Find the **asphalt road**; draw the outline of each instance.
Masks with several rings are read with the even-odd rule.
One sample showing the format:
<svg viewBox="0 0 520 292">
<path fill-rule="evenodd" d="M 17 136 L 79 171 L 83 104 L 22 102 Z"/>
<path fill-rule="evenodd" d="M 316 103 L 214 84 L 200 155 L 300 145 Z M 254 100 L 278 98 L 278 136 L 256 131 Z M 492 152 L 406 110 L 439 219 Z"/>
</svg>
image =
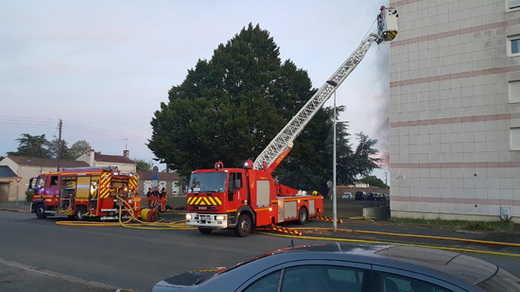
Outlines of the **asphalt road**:
<svg viewBox="0 0 520 292">
<path fill-rule="evenodd" d="M 171 231 L 140 230 L 117 227 L 78 227 L 57 225 L 56 221 L 64 219 L 49 218 L 44 220 L 36 219 L 35 214 L 15 212 L 0 211 L 0 291 L 114 291 L 118 289 L 137 291 L 150 291 L 155 283 L 170 276 L 189 270 L 221 266 L 229 266 L 266 252 L 289 246 L 292 240 L 288 238 L 268 236 L 256 233 L 244 238 L 236 238 L 231 230 L 214 232 L 210 235 L 203 235 L 195 230 Z M 484 254 L 470 253 L 470 255 L 490 261 L 520 276 L 520 257 L 512 257 Z M 483 250 L 490 251 L 519 253 L 519 248 L 482 246 Z M 294 245 L 324 242 L 323 240 L 298 239 L 294 239 Z M 435 230 L 407 229 L 407 231 L 430 232 L 440 236 L 441 231 Z M 374 229 L 381 228 L 390 232 L 389 227 L 372 224 L 364 227 Z M 454 246 L 470 246 L 463 243 L 455 243 Z M 414 239 L 398 239 L 412 242 Z M 381 238 L 369 236 L 371 240 Z M 319 224 L 311 221 L 311 226 Z M 479 248 L 476 244 L 470 248 Z"/>
<path fill-rule="evenodd" d="M 266 252 L 290 246 L 290 239 L 253 234 L 245 238 L 236 238 L 232 232 L 217 232 L 209 236 L 204 236 L 195 230 L 169 231 L 140 230 L 117 227 L 76 227 L 56 225 L 56 218 L 36 219 L 35 214 L 0 211 L 0 291 L 34 291 L 38 290 L 67 291 L 114 291 L 116 287 L 136 291 L 150 291 L 155 283 L 172 275 L 193 269 L 199 269 L 207 267 L 230 266 Z M 297 240 L 298 245 L 313 242 L 309 240 Z"/>
</svg>

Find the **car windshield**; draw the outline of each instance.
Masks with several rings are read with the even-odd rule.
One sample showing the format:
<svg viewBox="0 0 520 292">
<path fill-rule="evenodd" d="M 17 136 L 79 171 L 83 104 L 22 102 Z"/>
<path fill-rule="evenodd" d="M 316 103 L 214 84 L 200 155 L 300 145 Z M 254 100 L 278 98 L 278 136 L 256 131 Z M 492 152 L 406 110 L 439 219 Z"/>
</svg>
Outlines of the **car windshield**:
<svg viewBox="0 0 520 292">
<path fill-rule="evenodd" d="M 227 176 L 227 172 L 211 172 L 207 173 L 192 173 L 189 186 L 189 192 L 194 193 L 206 193 L 225 192 L 226 188 Z"/>
</svg>

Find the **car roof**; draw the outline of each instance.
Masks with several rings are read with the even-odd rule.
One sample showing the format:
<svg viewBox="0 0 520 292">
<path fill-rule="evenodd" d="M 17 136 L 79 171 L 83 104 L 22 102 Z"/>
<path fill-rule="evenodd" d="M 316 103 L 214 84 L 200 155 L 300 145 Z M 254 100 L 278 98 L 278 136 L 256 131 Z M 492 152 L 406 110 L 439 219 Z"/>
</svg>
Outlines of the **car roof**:
<svg viewBox="0 0 520 292">
<path fill-rule="evenodd" d="M 156 284 L 154 291 L 165 291 L 172 287 L 178 289 L 204 291 L 214 291 L 215 285 L 223 285 L 233 291 L 247 284 L 252 275 L 259 275 L 263 273 L 270 273 L 276 270 L 292 266 L 321 264 L 360 267 L 404 275 L 410 274 L 417 275 L 418 279 L 427 278 L 449 283 L 453 287 L 457 286 L 468 291 L 481 291 L 475 285 L 484 281 L 496 274 L 498 270 L 497 266 L 479 259 L 451 251 L 400 245 L 376 245 L 343 243 L 335 242 L 300 246 L 281 249 L 258 256 L 228 269 L 213 269 L 192 271 L 169 278 Z"/>
<path fill-rule="evenodd" d="M 266 261 L 267 266 L 281 262 L 303 260 L 329 260 L 346 261 L 355 263 L 366 264 L 383 267 L 390 267 L 430 276 L 436 278 L 443 279 L 458 285 L 475 285 L 493 276 L 498 270 L 497 266 L 479 259 L 454 252 L 444 250 L 401 245 L 362 245 L 346 243 L 329 243 L 282 249 L 257 257 Z"/>
</svg>

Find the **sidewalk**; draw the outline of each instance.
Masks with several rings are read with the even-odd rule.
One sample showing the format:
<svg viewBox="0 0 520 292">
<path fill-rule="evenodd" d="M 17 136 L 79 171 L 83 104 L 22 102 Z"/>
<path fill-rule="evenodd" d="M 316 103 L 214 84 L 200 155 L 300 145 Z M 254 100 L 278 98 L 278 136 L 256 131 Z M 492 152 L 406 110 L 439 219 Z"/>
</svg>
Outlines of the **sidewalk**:
<svg viewBox="0 0 520 292">
<path fill-rule="evenodd" d="M 22 212 L 30 212 L 30 205 L 32 204 L 26 201 L 19 201 L 17 202 L 0 202 L 0 210 L 4 210 Z"/>
</svg>

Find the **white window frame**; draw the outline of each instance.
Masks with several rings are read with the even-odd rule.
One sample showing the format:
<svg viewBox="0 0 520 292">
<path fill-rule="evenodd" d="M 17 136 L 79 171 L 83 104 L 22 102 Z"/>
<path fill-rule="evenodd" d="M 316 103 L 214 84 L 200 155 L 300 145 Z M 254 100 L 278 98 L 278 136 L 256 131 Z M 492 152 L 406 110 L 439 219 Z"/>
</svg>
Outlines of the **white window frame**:
<svg viewBox="0 0 520 292">
<path fill-rule="evenodd" d="M 512 45 L 513 41 L 517 41 L 520 42 L 520 35 L 520 34 L 518 35 L 516 35 L 508 36 L 507 41 L 507 53 L 509 57 L 515 57 L 520 56 L 520 43 L 519 44 L 519 51 L 514 53 L 512 51 Z"/>
<path fill-rule="evenodd" d="M 506 0 L 506 5 L 507 11 L 511 11 L 520 10 L 520 0 Z"/>
<path fill-rule="evenodd" d="M 520 103 L 520 80 L 512 80 L 508 82 L 509 99 L 509 103 Z"/>
<path fill-rule="evenodd" d="M 520 127 L 511 127 L 510 130 L 510 149 L 512 150 L 516 150 L 516 151 L 520 150 Z"/>
</svg>

